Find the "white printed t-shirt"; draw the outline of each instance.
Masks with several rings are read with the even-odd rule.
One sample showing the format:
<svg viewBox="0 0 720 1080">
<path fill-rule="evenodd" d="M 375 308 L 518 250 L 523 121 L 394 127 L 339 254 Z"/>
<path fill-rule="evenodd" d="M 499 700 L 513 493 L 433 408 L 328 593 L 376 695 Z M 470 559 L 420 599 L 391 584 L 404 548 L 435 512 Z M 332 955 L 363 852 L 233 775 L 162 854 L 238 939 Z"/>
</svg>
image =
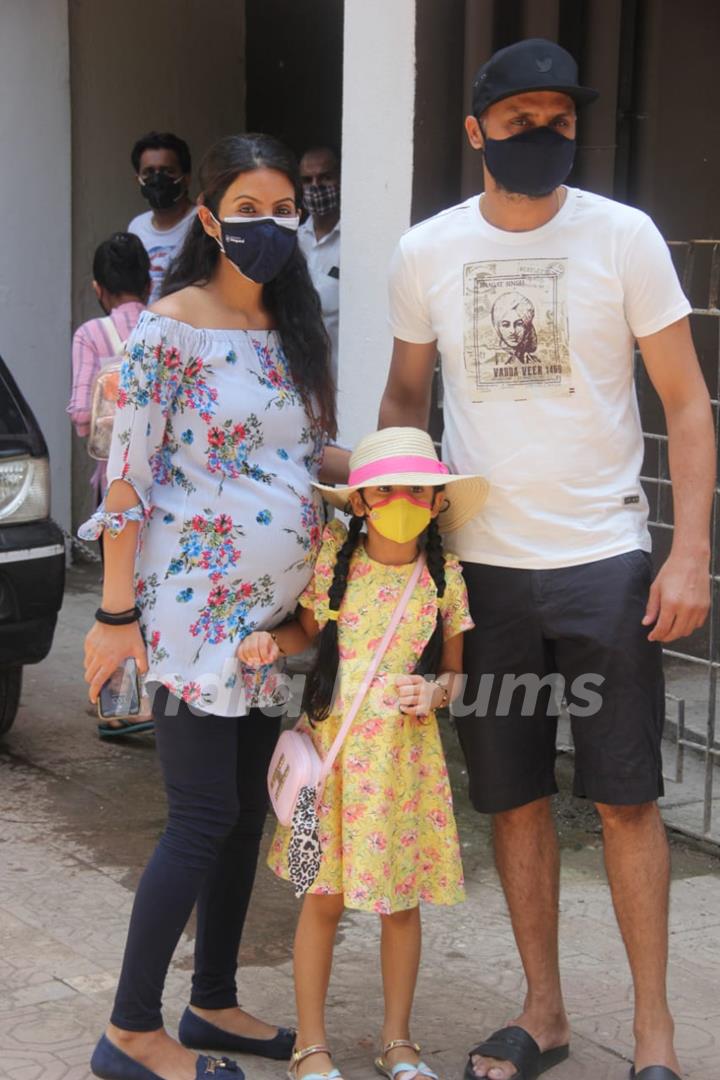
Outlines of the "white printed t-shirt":
<svg viewBox="0 0 720 1080">
<path fill-rule="evenodd" d="M 537 569 L 579 565 L 639 548 L 649 551 L 648 505 L 639 480 L 644 448 L 633 374 L 633 338 L 651 335 L 687 315 L 691 308 L 680 287 L 666 243 L 649 217 L 639 210 L 571 187 L 559 212 L 535 231 L 511 232 L 492 227 L 481 215 L 478 195 L 413 227 L 402 237 L 390 269 L 390 322 L 394 337 L 410 343 L 439 343 L 444 395 L 443 458 L 455 473 L 482 474 L 491 482 L 489 498 L 480 515 L 448 538 L 448 548 L 465 561 L 510 567 Z"/>
<path fill-rule="evenodd" d="M 138 236 L 146 250 L 150 260 L 150 270 L 152 286 L 148 304 L 152 303 L 159 298 L 162 281 L 168 265 L 179 251 L 194 220 L 197 211 L 194 205 L 186 216 L 169 230 L 159 230 L 152 223 L 153 211 L 147 211 L 135 217 L 128 226 L 128 231 Z"/>
</svg>

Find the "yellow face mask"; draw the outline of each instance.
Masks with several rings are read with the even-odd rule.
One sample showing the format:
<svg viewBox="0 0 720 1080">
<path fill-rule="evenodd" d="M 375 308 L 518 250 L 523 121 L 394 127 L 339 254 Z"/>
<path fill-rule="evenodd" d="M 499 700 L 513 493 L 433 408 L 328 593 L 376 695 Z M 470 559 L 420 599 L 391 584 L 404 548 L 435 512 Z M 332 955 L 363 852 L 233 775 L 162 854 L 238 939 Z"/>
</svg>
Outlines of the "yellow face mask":
<svg viewBox="0 0 720 1080">
<path fill-rule="evenodd" d="M 369 508 L 367 516 L 379 533 L 387 539 L 399 543 L 407 543 L 420 535 L 428 526 L 432 518 L 431 509 L 428 505 L 405 494 L 392 495 Z"/>
</svg>

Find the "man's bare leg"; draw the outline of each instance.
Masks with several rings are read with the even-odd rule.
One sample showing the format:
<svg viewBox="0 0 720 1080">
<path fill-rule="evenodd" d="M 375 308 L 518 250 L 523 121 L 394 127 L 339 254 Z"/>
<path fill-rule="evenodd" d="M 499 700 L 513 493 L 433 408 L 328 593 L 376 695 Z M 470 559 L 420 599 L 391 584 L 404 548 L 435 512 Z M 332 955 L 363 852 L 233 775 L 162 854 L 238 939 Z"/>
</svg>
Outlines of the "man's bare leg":
<svg viewBox="0 0 720 1080">
<path fill-rule="evenodd" d="M 543 798 L 516 809 L 495 815 L 493 825 L 496 863 L 510 912 L 514 934 L 525 972 L 528 987 L 523 1012 L 513 1023 L 528 1031 L 543 1051 L 568 1043 L 569 1027 L 563 1003 L 560 982 L 558 952 L 559 851 L 549 798 Z M 473 1063 L 476 1075 L 494 1080 L 509 1080 L 518 1072 L 512 1063 L 476 1056 Z"/>
<path fill-rule="evenodd" d="M 633 979 L 635 999 L 635 1067 L 638 1072 L 650 1065 L 665 1065 L 679 1074 L 680 1069 L 673 1045 L 674 1027 L 666 996 L 666 981 L 668 946 L 668 917 L 670 870 L 669 848 L 664 826 L 656 802 L 636 806 L 596 805 L 603 824 L 605 862 L 616 915 L 627 953 Z"/>
</svg>

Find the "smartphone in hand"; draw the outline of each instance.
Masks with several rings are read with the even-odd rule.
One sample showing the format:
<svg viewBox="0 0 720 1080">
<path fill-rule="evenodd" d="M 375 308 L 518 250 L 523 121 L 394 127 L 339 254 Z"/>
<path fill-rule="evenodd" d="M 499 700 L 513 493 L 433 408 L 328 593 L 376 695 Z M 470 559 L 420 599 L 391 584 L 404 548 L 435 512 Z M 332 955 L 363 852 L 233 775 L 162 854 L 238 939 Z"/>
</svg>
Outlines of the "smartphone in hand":
<svg viewBox="0 0 720 1080">
<path fill-rule="evenodd" d="M 139 675 L 135 658 L 128 658 L 123 665 L 119 666 L 102 687 L 97 702 L 99 719 L 107 720 L 132 718 L 140 713 L 141 691 Z"/>
</svg>

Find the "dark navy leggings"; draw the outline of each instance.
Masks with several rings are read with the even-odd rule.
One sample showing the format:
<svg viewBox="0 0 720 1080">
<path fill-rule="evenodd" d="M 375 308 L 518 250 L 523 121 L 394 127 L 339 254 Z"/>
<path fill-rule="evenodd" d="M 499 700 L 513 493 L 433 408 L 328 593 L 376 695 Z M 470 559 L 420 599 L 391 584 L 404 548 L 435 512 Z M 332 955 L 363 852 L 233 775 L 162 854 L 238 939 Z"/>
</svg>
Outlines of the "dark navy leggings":
<svg viewBox="0 0 720 1080">
<path fill-rule="evenodd" d="M 235 974 L 242 931 L 254 881 L 267 804 L 266 774 L 279 731 L 280 721 L 253 709 L 248 716 L 234 718 L 193 714 L 187 706 L 159 688 L 153 702 L 156 742 L 168 800 L 167 826 L 139 882 L 132 912 L 121 973 L 111 1022 L 124 1030 L 149 1031 L 162 1027 L 161 1002 L 164 983 L 171 958 L 195 904 L 197 908 L 197 929 L 191 1003 L 206 1009 L 228 1008 L 237 1004 Z"/>
</svg>

